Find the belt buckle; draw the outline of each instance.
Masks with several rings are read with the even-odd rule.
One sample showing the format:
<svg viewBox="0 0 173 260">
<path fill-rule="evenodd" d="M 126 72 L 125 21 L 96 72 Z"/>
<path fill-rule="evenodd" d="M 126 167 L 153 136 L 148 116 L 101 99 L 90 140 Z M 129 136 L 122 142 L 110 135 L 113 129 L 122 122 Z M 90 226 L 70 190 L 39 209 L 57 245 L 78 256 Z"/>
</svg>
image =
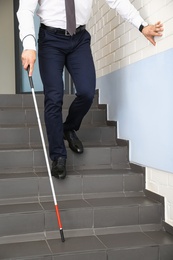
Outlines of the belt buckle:
<svg viewBox="0 0 173 260">
<path fill-rule="evenodd" d="M 65 31 L 65 36 L 71 36 L 69 32 L 66 30 Z"/>
</svg>

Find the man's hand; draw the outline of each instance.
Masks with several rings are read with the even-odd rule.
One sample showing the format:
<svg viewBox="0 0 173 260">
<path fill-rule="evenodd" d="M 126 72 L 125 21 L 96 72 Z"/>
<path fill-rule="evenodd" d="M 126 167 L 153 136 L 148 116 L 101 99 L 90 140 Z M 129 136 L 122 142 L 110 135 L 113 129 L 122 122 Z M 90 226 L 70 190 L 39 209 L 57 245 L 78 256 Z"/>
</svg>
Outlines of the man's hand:
<svg viewBox="0 0 173 260">
<path fill-rule="evenodd" d="M 36 60 L 36 51 L 34 50 L 24 50 L 22 53 L 21 58 L 23 67 L 26 71 L 28 69 L 28 65 L 30 69 L 29 70 L 29 76 L 32 76 L 33 71 L 34 67 L 34 64 Z"/>
<path fill-rule="evenodd" d="M 155 36 L 162 36 L 163 29 L 163 25 L 160 21 L 158 22 L 154 25 L 149 25 L 143 28 L 142 32 L 145 37 L 146 37 L 155 47 L 156 43 L 154 39 Z"/>
</svg>

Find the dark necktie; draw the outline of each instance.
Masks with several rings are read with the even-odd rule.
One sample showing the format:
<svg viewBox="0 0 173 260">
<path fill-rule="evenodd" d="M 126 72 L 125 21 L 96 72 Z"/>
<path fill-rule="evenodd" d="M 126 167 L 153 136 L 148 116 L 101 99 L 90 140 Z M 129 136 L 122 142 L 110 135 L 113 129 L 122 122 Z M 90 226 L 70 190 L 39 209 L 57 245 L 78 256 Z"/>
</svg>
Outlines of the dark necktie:
<svg viewBox="0 0 173 260">
<path fill-rule="evenodd" d="M 65 0 L 66 14 L 66 16 L 67 28 L 66 28 L 70 35 L 73 35 L 75 33 L 76 27 L 75 9 L 75 7 L 74 0 Z"/>
</svg>

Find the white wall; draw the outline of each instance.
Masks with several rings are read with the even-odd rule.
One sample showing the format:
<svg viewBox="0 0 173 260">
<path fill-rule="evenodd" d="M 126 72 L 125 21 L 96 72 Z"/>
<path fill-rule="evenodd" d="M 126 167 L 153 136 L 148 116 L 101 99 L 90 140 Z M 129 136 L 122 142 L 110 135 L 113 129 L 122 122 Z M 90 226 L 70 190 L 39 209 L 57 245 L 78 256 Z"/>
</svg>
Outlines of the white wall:
<svg viewBox="0 0 173 260">
<path fill-rule="evenodd" d="M 15 60 L 14 55 L 15 57 L 14 50 L 14 31 L 13 10 L 13 0 L 1 0 L 0 3 L 0 94 L 11 94 L 15 93 Z"/>
<path fill-rule="evenodd" d="M 166 222 L 173 226 L 173 174 L 150 168 L 147 168 L 146 171 L 146 188 L 164 197 L 165 199 L 165 214 Z"/>
<path fill-rule="evenodd" d="M 130 161 L 147 167 L 146 188 L 165 197 L 166 207 L 166 221 L 173 225 L 173 186 L 172 182 L 173 174 L 173 157 L 172 153 L 173 141 L 172 135 L 173 129 L 173 119 L 172 114 L 173 108 L 173 104 L 172 100 L 173 92 L 172 84 L 173 80 L 173 75 L 172 71 L 173 65 L 173 1 L 169 0 L 139 0 L 131 1 L 145 19 L 150 23 L 154 23 L 159 20 L 163 21 L 165 30 L 162 38 L 156 39 L 157 43 L 156 47 L 152 46 L 141 34 L 137 29 L 132 27 L 129 23 L 123 21 L 115 11 L 110 9 L 103 0 L 98 1 L 94 0 L 93 15 L 88 25 L 90 31 L 92 36 L 92 48 L 98 77 L 97 86 L 100 90 L 100 103 L 104 103 L 108 104 L 108 119 L 118 121 L 118 134 L 120 138 L 128 139 L 130 143 Z"/>
<path fill-rule="evenodd" d="M 114 71 L 145 58 L 149 57 L 155 54 L 165 51 L 173 46 L 173 14 L 172 16 L 173 8 L 173 1 L 169 0 L 130 0 L 139 11 L 143 18 L 149 23 L 153 24 L 158 21 L 162 21 L 164 24 L 164 37 L 155 39 L 159 43 L 155 48 L 142 36 L 140 32 L 129 23 L 124 21 L 113 9 L 110 9 L 105 0 L 94 0 L 93 10 L 93 14 L 88 24 L 88 28 L 92 36 L 92 47 L 95 64 L 96 66 L 97 76 L 100 77 Z"/>
</svg>

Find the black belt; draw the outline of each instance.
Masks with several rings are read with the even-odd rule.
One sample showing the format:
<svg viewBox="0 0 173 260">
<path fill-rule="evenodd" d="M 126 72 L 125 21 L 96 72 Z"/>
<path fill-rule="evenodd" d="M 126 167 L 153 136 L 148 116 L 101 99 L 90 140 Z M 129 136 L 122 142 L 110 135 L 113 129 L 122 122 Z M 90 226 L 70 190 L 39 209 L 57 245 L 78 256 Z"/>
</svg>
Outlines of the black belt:
<svg viewBox="0 0 173 260">
<path fill-rule="evenodd" d="M 58 28 L 47 26 L 43 24 L 42 23 L 40 27 L 44 29 L 55 33 L 60 34 L 67 36 L 72 36 L 67 32 L 69 31 L 59 28 Z M 76 28 L 75 34 L 76 34 L 84 30 L 85 29 L 85 25 L 81 25 L 83 26 L 78 26 L 80 27 Z"/>
</svg>

